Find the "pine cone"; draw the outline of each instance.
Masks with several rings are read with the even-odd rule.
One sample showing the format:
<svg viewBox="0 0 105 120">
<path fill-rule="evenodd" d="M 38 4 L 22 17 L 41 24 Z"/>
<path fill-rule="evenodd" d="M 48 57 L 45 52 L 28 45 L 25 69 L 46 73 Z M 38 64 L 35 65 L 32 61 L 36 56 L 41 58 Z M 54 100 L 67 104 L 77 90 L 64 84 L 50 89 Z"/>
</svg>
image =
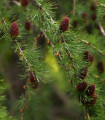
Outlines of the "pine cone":
<svg viewBox="0 0 105 120">
<path fill-rule="evenodd" d="M 74 20 L 72 24 L 75 29 L 78 25 L 78 21 Z"/>
<path fill-rule="evenodd" d="M 96 103 L 97 98 L 97 94 L 93 94 L 93 97 L 92 95 L 91 100 L 85 102 L 85 105 L 92 106 Z"/>
<path fill-rule="evenodd" d="M 31 28 L 31 22 L 27 21 L 25 24 L 25 28 L 28 32 Z"/>
<path fill-rule="evenodd" d="M 80 92 L 83 92 L 86 88 L 88 84 L 87 82 L 81 82 L 83 83 L 79 83 L 77 86 L 77 90 Z"/>
<path fill-rule="evenodd" d="M 87 97 L 88 96 L 92 96 L 94 94 L 95 90 L 95 84 L 91 84 L 88 88 L 86 92 Z"/>
<path fill-rule="evenodd" d="M 21 0 L 21 6 L 24 7 L 28 6 L 29 2 L 29 0 Z"/>
<path fill-rule="evenodd" d="M 98 71 L 100 74 L 104 72 L 104 63 L 103 62 L 99 62 L 97 66 L 98 70 Z"/>
<path fill-rule="evenodd" d="M 15 37 L 18 36 L 19 32 L 18 25 L 16 22 L 13 22 L 10 29 L 10 33 L 11 37 Z"/>
<path fill-rule="evenodd" d="M 96 11 L 96 6 L 93 4 L 91 4 L 90 9 L 92 11 Z"/>
<path fill-rule="evenodd" d="M 94 60 L 94 55 L 90 54 L 90 52 L 89 51 L 85 51 L 84 56 L 84 60 L 88 62 L 91 62 L 91 64 Z"/>
<path fill-rule="evenodd" d="M 63 32 L 67 31 L 69 27 L 70 21 L 68 17 L 65 17 L 63 21 L 61 22 L 60 26 L 60 30 Z"/>
<path fill-rule="evenodd" d="M 84 60 L 89 62 L 91 60 L 91 56 L 89 51 L 85 51 L 84 56 Z"/>
<path fill-rule="evenodd" d="M 97 18 L 96 14 L 91 14 L 91 18 L 94 22 Z"/>
<path fill-rule="evenodd" d="M 90 63 L 91 61 L 91 64 L 94 60 L 94 55 L 91 55 Z"/>
<path fill-rule="evenodd" d="M 94 98 L 87 103 L 91 106 L 93 106 L 96 102 L 97 98 L 97 94 L 95 94 L 91 97 Z"/>
<path fill-rule="evenodd" d="M 83 68 L 80 72 L 79 77 L 79 78 L 83 79 L 82 80 L 86 78 L 88 70 L 88 67 Z"/>
<path fill-rule="evenodd" d="M 82 16 L 82 17 L 86 23 L 87 19 L 88 21 L 88 14 L 87 13 L 83 13 Z"/>
</svg>

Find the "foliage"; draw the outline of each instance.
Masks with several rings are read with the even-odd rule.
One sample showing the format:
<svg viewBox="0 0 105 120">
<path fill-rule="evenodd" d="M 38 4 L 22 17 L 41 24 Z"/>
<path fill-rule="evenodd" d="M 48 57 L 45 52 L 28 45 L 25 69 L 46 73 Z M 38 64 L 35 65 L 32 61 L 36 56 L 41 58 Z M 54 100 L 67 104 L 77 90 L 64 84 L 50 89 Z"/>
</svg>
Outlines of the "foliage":
<svg viewBox="0 0 105 120">
<path fill-rule="evenodd" d="M 65 107 L 68 111 L 69 104 L 67 100 L 71 100 L 71 96 L 77 103 L 73 105 L 79 109 L 74 112 L 80 115 L 82 111 L 83 119 L 81 116 L 80 119 L 102 120 L 105 119 L 104 96 L 105 98 L 104 79 L 104 63 L 105 51 L 104 47 L 105 43 L 104 40 L 105 34 L 103 26 L 105 25 L 104 6 L 104 2 L 100 0 L 98 3 L 94 0 L 93 1 L 89 0 L 90 1 L 74 0 L 70 2 L 73 3 L 73 8 L 72 14 L 69 14 L 69 8 L 67 2 L 62 1 L 60 6 L 56 8 L 58 2 L 60 1 L 54 2 L 43 0 L 30 0 L 29 5 L 25 7 L 21 6 L 21 2 L 15 1 L 11 4 L 11 2 L 3 0 L 4 1 L 0 1 L 0 43 L 9 47 L 4 54 L 4 47 L 1 47 L 1 52 L 0 61 L 4 62 L 3 61 L 3 55 L 7 56 L 9 54 L 11 57 L 14 51 L 15 56 L 18 54 L 18 67 L 22 70 L 18 75 L 23 82 L 22 87 L 21 94 L 18 101 L 16 103 L 16 108 L 14 111 L 14 116 L 18 119 L 24 120 L 35 119 L 39 120 L 50 119 L 52 111 L 51 112 L 49 106 L 53 103 L 51 98 L 54 90 L 61 95 L 57 96 L 62 96 L 58 91 L 57 87 L 60 89 L 62 94 L 66 94 L 67 99 L 66 101 L 64 98 L 63 102 L 68 105 Z M 93 100 L 92 96 L 85 95 L 88 88 L 82 92 L 79 92 L 76 87 L 80 83 L 84 81 L 88 82 L 88 86 L 94 83 L 96 87 L 95 89 L 95 93 L 98 97 L 94 105 L 87 105 L 87 102 Z M 60 23 L 64 20 L 65 16 L 61 18 L 64 14 L 67 14 L 70 19 L 70 23 L 68 31 L 60 31 Z M 8 114 L 6 107 L 5 107 L 0 104 L 0 115 L 1 119 L 5 120 L 6 119 L 10 120 L 12 119 Z M 13 22 L 17 22 L 19 30 L 19 35 L 11 37 L 10 32 L 10 27 Z M 89 51 L 94 57 L 94 61 L 91 60 L 89 61 L 84 60 L 84 51 Z M 32 24 L 32 28 L 29 31 L 25 29 L 25 24 L 27 20 Z M 64 4 L 63 10 L 65 9 L 57 19 L 56 15 L 60 14 L 59 12 L 55 12 L 62 8 L 60 7 Z M 103 66 L 99 68 L 97 65 L 102 60 Z M 1 89 L 0 94 L 3 93 L 4 89 L 0 84 Z M 103 67 L 102 73 L 100 75 L 99 69 Z M 4 96 L 1 96 L 0 100 L 5 101 Z M 38 88 L 34 86 L 34 85 L 38 84 Z M 88 70 L 84 69 L 88 66 Z M 35 80 L 31 82 L 31 78 Z M 2 73 L 6 73 L 2 70 L 1 68 Z M 93 9 L 95 5 L 96 9 Z M 8 53 L 8 50 L 12 52 Z M 75 117 L 71 119 L 76 119 Z"/>
</svg>

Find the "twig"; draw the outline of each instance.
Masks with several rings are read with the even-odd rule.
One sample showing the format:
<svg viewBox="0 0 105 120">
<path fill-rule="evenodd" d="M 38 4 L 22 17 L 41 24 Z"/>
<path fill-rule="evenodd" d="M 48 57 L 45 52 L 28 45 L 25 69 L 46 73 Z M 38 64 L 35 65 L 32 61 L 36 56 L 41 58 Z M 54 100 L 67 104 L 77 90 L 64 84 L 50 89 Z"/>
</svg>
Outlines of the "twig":
<svg viewBox="0 0 105 120">
<path fill-rule="evenodd" d="M 105 53 L 100 50 L 89 42 L 85 40 L 78 38 L 78 40 L 83 42 L 87 44 L 88 45 L 89 45 L 96 50 L 102 55 L 105 56 Z"/>
<path fill-rule="evenodd" d="M 29 70 L 32 70 L 29 68 L 31 68 L 29 63 L 28 62 L 27 58 L 24 54 L 23 50 L 18 46 L 17 40 L 15 40 L 15 42 L 17 45 L 20 52 L 23 57 L 24 55 L 24 59 L 27 65 Z"/>
<path fill-rule="evenodd" d="M 96 1 L 97 4 L 101 6 L 105 7 L 105 4 L 99 3 L 101 2 Z"/>
<path fill-rule="evenodd" d="M 100 3 L 97 3 L 100 5 L 104 7 L 105 7 L 105 5 Z"/>
<path fill-rule="evenodd" d="M 90 116 L 88 110 L 86 108 L 86 113 L 88 120 L 90 120 Z"/>
<path fill-rule="evenodd" d="M 98 22 L 97 22 L 101 33 L 104 37 L 105 36 L 105 32 L 103 26 L 102 26 L 100 21 L 98 17 Z M 98 5 L 99 3 L 98 4 L 96 0 L 93 0 L 93 2 L 97 7 L 97 3 Z M 99 4 L 102 5 L 104 4 Z M 105 7 L 105 6 L 104 5 L 104 7 Z"/>
<path fill-rule="evenodd" d="M 21 6 L 20 2 L 19 2 L 15 0 L 12 2 L 17 5 L 18 7 L 22 7 Z"/>
<path fill-rule="evenodd" d="M 73 15 L 75 15 L 75 0 L 73 0 Z"/>
<path fill-rule="evenodd" d="M 105 36 L 105 32 L 103 27 L 100 21 L 98 19 L 98 23 L 100 30 L 101 34 L 104 36 Z"/>
<path fill-rule="evenodd" d="M 23 120 L 24 112 L 25 104 L 26 102 L 27 92 L 26 90 L 24 97 L 23 106 L 21 110 L 21 120 Z"/>
<path fill-rule="evenodd" d="M 41 5 L 38 1 L 34 0 L 33 0 L 36 6 L 45 12 L 52 22 L 53 24 L 57 24 L 56 23 L 53 19 L 47 11 L 46 13 L 46 11 Z"/>
</svg>

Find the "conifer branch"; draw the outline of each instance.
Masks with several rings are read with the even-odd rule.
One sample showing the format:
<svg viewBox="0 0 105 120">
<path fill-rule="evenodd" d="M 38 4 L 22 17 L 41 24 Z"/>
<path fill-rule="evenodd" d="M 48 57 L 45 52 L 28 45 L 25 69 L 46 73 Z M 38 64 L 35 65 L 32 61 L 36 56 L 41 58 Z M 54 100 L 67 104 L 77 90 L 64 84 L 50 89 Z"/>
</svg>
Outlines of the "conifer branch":
<svg viewBox="0 0 105 120">
<path fill-rule="evenodd" d="M 56 23 L 53 19 L 48 12 L 47 13 L 43 7 L 42 7 L 40 3 L 35 0 L 33 0 L 38 8 L 39 8 L 45 12 L 48 17 L 49 17 L 53 24 L 57 24 Z M 66 49 L 66 51 L 68 55 L 72 65 L 72 67 L 74 70 L 75 72 L 75 67 L 73 61 L 73 59 L 68 49 Z M 65 43 L 65 41 L 62 35 L 61 34 L 60 32 L 59 34 L 61 37 L 63 42 L 64 41 Z"/>
<path fill-rule="evenodd" d="M 24 59 L 27 66 L 29 70 L 29 72 L 31 72 L 34 78 L 35 76 L 35 75 L 33 71 L 31 70 L 31 66 L 27 59 L 27 58 L 24 54 L 23 50 L 21 48 L 18 44 L 17 40 L 15 40 L 15 42 L 18 47 L 19 51 L 21 55 L 22 57 L 23 55 L 23 59 Z M 23 100 L 23 106 L 20 111 L 21 113 L 21 120 L 23 120 L 24 112 L 25 106 L 27 95 L 27 87 L 29 83 L 29 80 L 28 77 L 26 83 L 23 88 L 25 89 L 25 94 Z"/>
<path fill-rule="evenodd" d="M 74 70 L 75 72 L 75 68 L 73 59 L 68 49 L 66 47 L 66 51 L 71 62 L 72 66 L 72 67 Z M 62 39 L 62 41 L 66 43 L 65 39 L 64 38 L 61 34 L 62 33 L 59 33 Z"/>
<path fill-rule="evenodd" d="M 105 117 L 104 115 L 103 117 L 104 111 L 102 104 L 103 106 L 105 102 L 101 102 L 101 94 L 98 102 L 100 102 L 97 107 L 92 107 L 96 102 L 98 93 L 97 95 L 98 87 L 95 92 L 95 84 L 98 85 L 99 82 L 95 82 L 95 78 L 100 78 L 101 73 L 99 76 L 95 76 L 92 80 L 94 83 L 93 95 L 92 93 L 89 97 L 88 90 L 89 92 L 91 82 L 87 82 L 90 80 L 88 79 L 85 80 L 86 76 L 85 76 L 82 80 L 81 75 L 87 75 L 88 69 L 85 70 L 86 74 L 84 72 L 82 73 L 82 70 L 80 66 L 84 66 L 85 62 L 89 62 L 92 63 L 94 59 L 94 55 L 87 51 L 88 53 L 87 57 L 90 58 L 87 60 L 83 58 L 82 60 L 81 58 L 78 54 L 82 53 L 84 49 L 83 50 L 85 44 L 89 46 L 90 49 L 91 47 L 93 51 L 95 51 L 101 55 L 105 56 L 105 55 L 104 51 L 99 50 L 95 44 L 81 38 L 75 37 L 75 33 L 71 33 L 72 35 L 71 34 L 70 36 L 70 31 L 67 32 L 67 35 L 65 31 L 69 29 L 60 31 L 60 26 L 58 29 L 58 22 L 54 21 L 53 16 L 49 13 L 53 13 L 53 11 L 50 11 L 52 7 L 49 6 L 52 6 L 45 1 L 41 0 L 32 0 L 35 5 L 35 10 L 29 6 L 27 10 L 26 6 L 22 6 L 22 2 L 16 2 L 16 0 L 13 0 L 13 2 L 8 2 L 11 4 L 7 5 L 8 4 L 7 0 L 3 0 L 4 2 L 5 3 L 1 2 L 0 3 L 6 7 L 4 8 L 0 9 L 2 14 L 2 9 L 4 10 L 3 15 L 4 19 L 1 18 L 2 23 L 0 24 L 4 23 L 1 27 L 1 32 L 0 30 L 1 38 L 7 40 L 8 37 L 10 40 L 10 36 L 4 37 L 7 35 L 9 35 L 8 32 L 9 31 L 7 21 L 5 23 L 5 19 L 8 19 L 8 20 L 13 22 L 17 20 L 25 23 L 28 17 L 33 19 L 29 21 L 31 22 L 36 23 L 36 27 L 38 23 L 39 28 L 34 31 L 36 31 L 42 28 L 43 35 L 44 35 L 43 39 L 46 38 L 49 42 L 53 50 L 53 54 L 57 57 L 60 62 L 60 63 L 65 69 L 67 77 L 71 80 L 71 83 L 74 82 L 73 80 L 75 80 L 75 84 L 77 86 L 73 86 L 75 90 L 79 96 L 79 99 L 85 110 L 84 112 L 86 113 L 86 117 L 88 120 L 96 118 L 97 120 L 101 115 L 103 120 Z M 33 51 L 37 44 L 40 44 L 40 39 L 38 39 L 40 35 L 35 39 L 36 41 L 33 42 L 34 44 L 32 47 L 32 42 L 34 30 L 35 29 L 31 29 L 33 32 L 29 32 L 29 34 L 27 34 L 27 40 L 22 42 L 27 42 L 27 44 L 26 51 L 17 40 L 13 39 L 12 43 L 14 43 L 15 51 L 19 52 L 19 58 L 23 61 L 27 71 L 29 71 L 30 72 L 25 75 L 29 74 L 30 79 L 28 78 L 25 83 L 24 88 L 24 94 L 22 97 L 21 102 L 21 110 L 20 108 L 21 116 L 21 120 L 25 119 L 25 109 L 27 108 L 27 104 L 29 95 L 27 85 L 28 87 L 29 82 L 31 82 L 31 74 L 32 74 L 34 78 L 35 76 L 34 70 L 33 72 L 32 69 L 36 68 L 40 69 L 39 74 L 43 74 L 44 69 L 41 68 L 45 67 L 46 68 L 45 64 L 40 64 L 40 59 L 46 57 L 40 53 L 40 50 L 35 52 L 34 51 L 30 54 L 27 55 L 27 53 L 25 53 L 30 51 L 30 49 Z M 96 11 L 96 5 L 99 5 L 97 4 L 104 6 L 101 8 L 105 7 L 105 5 L 99 3 L 95 0 L 92 0 L 93 3 L 91 3 L 90 9 L 93 16 L 97 17 Z M 22 13 L 21 15 L 21 10 L 14 12 L 14 6 L 12 10 L 12 5 L 14 5 L 10 3 L 15 3 L 18 6 L 24 7 L 27 12 L 25 12 L 26 17 L 25 15 L 24 17 Z M 58 95 L 61 99 L 68 106 L 70 102 L 66 95 L 63 96 L 57 88 L 55 85 L 55 90 Z M 96 22 L 92 19 L 93 21 L 98 24 L 99 30 L 103 36 L 105 36 L 105 32 L 100 20 L 97 18 Z M 24 36 L 27 33 L 21 24 L 19 26 L 19 30 L 17 30 L 17 33 L 21 32 L 20 33 Z M 73 0 L 73 7 L 72 14 L 75 15 L 76 5 L 75 7 L 76 0 Z M 103 61 L 101 67 L 97 64 L 97 70 L 99 69 L 98 66 L 103 69 L 103 73 L 104 71 L 104 66 Z M 11 35 L 11 31 L 10 34 L 12 38 L 17 38 L 15 37 L 19 35 L 17 34 L 16 35 L 16 36 Z M 91 72 L 90 70 L 88 77 L 90 75 L 89 79 L 93 78 L 91 76 Z M 59 44 L 58 46 L 58 42 L 61 42 L 65 43 L 61 45 Z M 37 109 L 38 110 L 36 105 L 35 107 L 33 103 L 32 102 L 33 107 Z M 92 115 L 91 111 L 91 107 L 94 112 Z M 14 13 L 16 13 L 16 17 L 14 20 Z M 65 52 L 67 57 L 69 58 L 65 58 Z M 77 81 L 77 79 L 81 79 L 81 81 Z M 70 70 L 70 68 L 73 68 L 73 71 Z M 29 5 L 29 1 L 27 0 L 28 2 L 27 6 Z M 10 5 L 10 10 L 8 13 L 8 11 Z M 39 61 L 34 61 L 34 59 L 36 59 Z M 81 70 L 77 69 L 79 66 Z M 84 87 L 85 88 L 81 89 L 81 84 L 83 88 Z M 103 93 L 102 90 L 99 94 Z M 39 15 L 41 11 L 42 15 Z M 69 21 L 68 23 L 68 29 L 69 27 Z M 42 97 L 38 97 L 39 100 Z M 91 25 L 89 27 L 91 30 Z M 42 55 L 40 57 L 39 59 L 39 55 Z M 80 83 L 85 83 L 84 85 Z M 10 16 L 7 14 L 10 13 Z M 86 14 L 86 16 L 90 13 Z M 103 112 L 102 114 L 102 110 L 103 108 Z M 78 24 L 78 20 L 77 23 L 75 24 Z M 36 65 L 37 63 L 37 66 L 33 66 Z M 14 28 L 13 31 L 15 31 Z M 93 69 L 92 72 L 94 72 Z M 41 41 L 44 42 L 46 41 Z M 76 52 L 75 50 L 76 47 Z M 45 54 L 43 51 L 42 52 Z M 93 110 L 96 109 L 98 110 Z M 83 61 L 83 65 L 82 64 Z"/>
<path fill-rule="evenodd" d="M 46 13 L 46 10 L 42 7 L 40 3 L 35 0 L 33 0 L 35 4 L 37 7 L 38 8 L 44 11 L 48 17 L 49 17 L 53 24 L 57 24 L 56 23 L 53 19 L 47 11 Z M 69 70 L 68 65 L 67 67 L 64 63 L 65 68 L 68 73 L 70 79 L 73 83 L 71 76 L 69 72 Z M 71 56 L 68 50 L 67 50 L 69 57 L 72 62 L 72 67 L 75 68 L 73 64 L 73 61 Z M 61 60 L 62 60 L 60 53 L 58 56 L 60 61 Z M 53 44 L 52 44 L 50 40 L 50 43 L 53 49 L 54 48 L 55 48 Z M 47 38 L 47 37 L 44 31 L 42 30 L 46 38 Z M 63 38 L 61 35 L 61 34 L 59 35 Z M 57 51 L 56 52 L 57 54 Z"/>
<path fill-rule="evenodd" d="M 21 120 L 23 120 L 24 112 L 26 100 L 27 94 L 27 88 L 29 81 L 30 80 L 27 80 L 25 86 L 23 87 L 25 90 L 25 94 L 23 100 L 23 106 L 20 111 L 21 113 Z M 20 53 L 23 57 L 27 66 L 30 72 L 31 71 L 32 73 L 34 76 L 33 70 L 32 72 L 31 69 L 31 67 L 29 63 L 28 62 L 27 58 L 24 54 L 23 50 L 21 48 L 18 44 L 17 40 L 15 40 L 15 42 L 18 47 Z"/>
<path fill-rule="evenodd" d="M 62 58 L 59 52 L 58 56 L 57 53 L 58 53 L 55 47 L 52 42 L 48 39 L 48 41 L 49 41 L 51 46 L 54 50 L 60 61 L 62 61 Z M 65 64 L 63 62 L 63 65 L 65 68 L 68 74 L 70 80 L 73 85 L 73 81 L 69 71 L 69 67 Z M 43 33 L 47 40 L 47 36 L 45 32 L 43 30 Z"/>
<path fill-rule="evenodd" d="M 88 45 L 89 45 L 99 52 L 101 54 L 105 56 L 105 53 L 104 53 L 100 50 L 95 47 L 95 46 L 91 44 L 87 41 L 86 40 L 78 39 L 80 40 Z M 40 3 L 38 2 L 35 1 L 37 0 L 32 0 L 36 3 L 38 3 L 37 6 L 37 7 L 42 9 L 43 10 L 44 10 L 44 12 L 48 15 L 52 22 L 52 23 L 56 24 L 56 23 L 53 19 L 49 14 L 50 13 L 47 13 L 42 7 Z M 100 22 L 98 22 L 99 27 L 102 34 L 105 35 L 104 29 L 103 28 Z M 69 57 L 72 63 L 72 66 L 74 70 L 75 68 L 74 64 L 73 66 L 73 61 L 71 56 L 68 50 L 66 51 L 69 53 Z M 61 36 L 61 37 L 64 42 L 63 36 Z M 96 1 L 94 0 L 93 1 L 96 3 Z M 61 35 L 61 34 L 60 33 L 60 35 Z"/>
<path fill-rule="evenodd" d="M 63 65 L 65 68 L 68 74 L 69 78 L 71 82 L 72 84 L 73 82 L 73 81 L 69 71 L 69 67 L 65 64 L 63 62 Z M 54 46 L 50 41 L 50 43 L 52 47 L 56 52 L 56 53 L 57 55 L 57 51 L 56 51 Z M 62 60 L 61 55 L 59 53 L 58 57 L 61 62 Z"/>
<path fill-rule="evenodd" d="M 75 73 L 75 68 L 73 60 L 73 58 L 72 58 L 70 53 L 68 49 L 66 49 L 66 51 L 72 64 L 72 67 L 74 70 Z M 48 16 L 52 22 L 53 23 L 55 24 L 56 23 L 52 18 L 42 7 L 40 3 L 36 4 L 39 5 L 37 7 L 43 10 Z M 97 50 L 97 48 L 89 43 L 90 42 L 85 41 L 80 39 L 81 41 L 87 43 L 85 44 L 89 44 L 95 49 L 102 54 L 103 53 L 99 51 L 101 50 Z M 59 34 L 61 37 L 63 42 L 66 42 L 62 35 L 61 34 L 60 32 Z M 88 118 L 89 120 L 90 118 L 88 111 L 86 109 L 86 114 Z M 53 44 L 50 42 L 51 46 L 54 48 L 55 48 Z M 61 61 L 61 58 L 60 53 L 58 56 Z M 66 65 L 66 69 L 68 72 L 68 67 Z M 35 0 L 34 0 L 35 2 L 37 1 Z M 45 34 L 44 32 L 45 36 L 47 35 Z M 56 50 L 56 52 L 57 52 L 57 51 Z"/>
<path fill-rule="evenodd" d="M 29 63 L 28 62 L 27 58 L 24 54 L 23 50 L 18 46 L 17 40 L 15 40 L 15 42 L 17 45 L 21 55 L 22 55 L 24 59 L 26 64 L 27 64 L 28 69 L 31 70 L 31 67 Z"/>
<path fill-rule="evenodd" d="M 78 40 L 83 42 L 87 45 L 89 45 L 97 51 L 102 55 L 105 56 L 105 53 L 103 52 L 99 49 L 93 45 L 89 42 L 85 40 L 78 38 Z"/>
<path fill-rule="evenodd" d="M 50 15 L 42 6 L 37 0 L 33 0 L 33 1 L 37 7 L 38 8 L 44 11 L 48 17 L 49 17 L 53 24 L 57 24 L 56 23 Z"/>
<path fill-rule="evenodd" d="M 14 40 L 16 38 L 11 38 L 13 39 L 15 43 L 19 50 L 20 56 L 23 56 L 23 60 L 24 59 L 27 66 L 30 71 L 31 69 L 31 67 L 29 63 L 28 62 L 27 58 L 24 54 L 23 50 L 21 48 L 18 44 L 17 40 Z M 21 116 L 21 120 L 23 120 L 24 111 L 25 105 L 27 95 L 27 91 L 26 89 L 23 102 L 23 106 L 21 110 L 19 111 L 22 113 Z M 5 25 L 8 30 L 8 27 L 4 19 L 2 17 L 2 21 Z M 29 81 L 27 79 L 26 84 L 27 87 Z M 34 76 L 33 72 L 32 70 L 32 73 Z"/>
</svg>

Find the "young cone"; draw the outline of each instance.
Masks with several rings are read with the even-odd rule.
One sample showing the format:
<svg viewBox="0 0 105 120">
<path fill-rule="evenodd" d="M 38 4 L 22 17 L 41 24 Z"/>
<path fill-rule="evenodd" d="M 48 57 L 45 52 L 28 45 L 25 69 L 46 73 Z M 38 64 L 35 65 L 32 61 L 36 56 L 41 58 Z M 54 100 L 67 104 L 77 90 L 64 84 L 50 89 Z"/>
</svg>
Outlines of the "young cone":
<svg viewBox="0 0 105 120">
<path fill-rule="evenodd" d="M 63 32 L 67 31 L 69 27 L 70 21 L 68 17 L 65 17 L 63 21 L 61 22 L 60 26 L 60 30 Z"/>
<path fill-rule="evenodd" d="M 95 84 L 91 84 L 88 88 L 86 92 L 87 97 L 88 96 L 92 96 L 94 94 L 95 90 Z"/>
<path fill-rule="evenodd" d="M 78 21 L 74 20 L 72 24 L 74 29 L 75 28 L 78 26 Z"/>
<path fill-rule="evenodd" d="M 80 72 L 79 77 L 80 78 L 83 80 L 86 78 L 88 70 L 88 67 L 83 68 Z"/>
<path fill-rule="evenodd" d="M 91 55 L 90 63 L 91 61 L 91 64 L 94 60 L 94 55 Z"/>
<path fill-rule="evenodd" d="M 21 6 L 24 7 L 28 6 L 29 2 L 29 0 L 21 0 Z"/>
<path fill-rule="evenodd" d="M 100 74 L 104 72 L 104 64 L 101 60 L 101 62 L 99 62 L 97 66 L 98 70 L 98 71 Z"/>
<path fill-rule="evenodd" d="M 94 22 L 97 18 L 96 14 L 91 14 L 91 18 Z"/>
<path fill-rule="evenodd" d="M 90 54 L 90 52 L 89 51 L 85 51 L 84 54 L 84 60 L 88 62 L 91 62 L 91 64 L 94 60 L 94 55 Z"/>
<path fill-rule="evenodd" d="M 25 28 L 28 32 L 31 28 L 31 22 L 27 21 L 26 20 L 25 26 Z"/>
<path fill-rule="evenodd" d="M 94 93 L 93 98 L 94 99 L 90 100 L 89 105 L 92 106 L 96 103 L 97 98 L 97 94 L 95 94 Z"/>
<path fill-rule="evenodd" d="M 10 29 L 10 33 L 11 37 L 14 37 L 18 36 L 19 32 L 18 24 L 15 22 L 13 22 Z"/>
<path fill-rule="evenodd" d="M 84 56 L 84 60 L 88 62 L 91 60 L 91 56 L 89 51 L 85 51 Z"/>
<path fill-rule="evenodd" d="M 96 102 L 97 98 L 97 94 L 93 94 L 90 98 L 90 100 L 85 100 L 87 99 L 83 96 L 81 96 L 80 101 L 81 101 L 83 105 L 88 106 L 93 106 Z"/>
<path fill-rule="evenodd" d="M 92 96 L 90 101 L 86 101 L 86 105 L 93 106 L 96 102 L 97 98 L 97 94 L 93 94 L 93 96 Z"/>
<path fill-rule="evenodd" d="M 92 11 L 96 11 L 96 6 L 93 4 L 91 4 L 90 9 Z"/>
<path fill-rule="evenodd" d="M 88 84 L 87 82 L 81 82 L 83 83 L 79 83 L 77 86 L 77 90 L 80 92 L 83 92 L 86 88 Z"/>
<path fill-rule="evenodd" d="M 82 16 L 82 17 L 84 20 L 84 22 L 87 22 L 88 18 L 88 14 L 87 13 L 83 13 Z"/>
</svg>

